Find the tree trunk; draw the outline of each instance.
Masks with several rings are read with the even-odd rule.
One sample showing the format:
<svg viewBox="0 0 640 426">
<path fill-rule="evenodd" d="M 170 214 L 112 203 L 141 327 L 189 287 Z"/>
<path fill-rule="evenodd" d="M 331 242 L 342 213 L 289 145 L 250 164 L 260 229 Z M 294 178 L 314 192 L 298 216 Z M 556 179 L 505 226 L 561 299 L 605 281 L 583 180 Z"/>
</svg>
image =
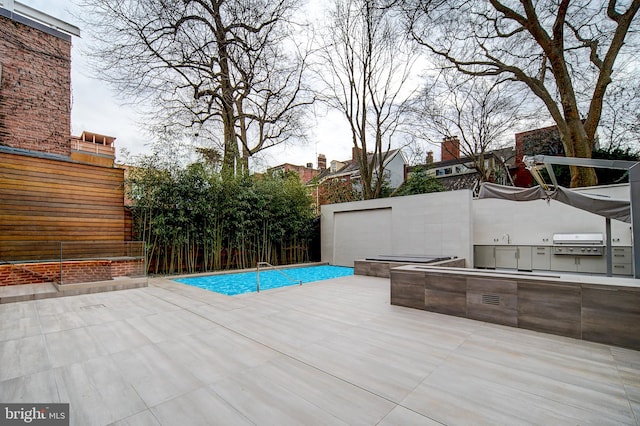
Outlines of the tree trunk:
<svg viewBox="0 0 640 426">
<path fill-rule="evenodd" d="M 566 120 L 567 124 L 568 134 L 564 136 L 561 131 L 561 137 L 565 151 L 567 157 L 592 158 L 593 140 L 588 139 L 582 122 L 578 117 Z M 597 185 L 597 178 L 594 168 L 570 166 L 571 180 L 570 187 L 574 188 L 578 187 L 593 186 Z"/>
</svg>

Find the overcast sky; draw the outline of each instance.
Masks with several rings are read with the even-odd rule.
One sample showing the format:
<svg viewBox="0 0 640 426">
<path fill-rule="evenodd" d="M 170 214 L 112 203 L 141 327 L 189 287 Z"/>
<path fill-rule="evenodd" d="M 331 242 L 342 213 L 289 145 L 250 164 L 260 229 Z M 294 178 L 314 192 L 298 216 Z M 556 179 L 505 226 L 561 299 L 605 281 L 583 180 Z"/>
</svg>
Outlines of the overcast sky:
<svg viewBox="0 0 640 426">
<path fill-rule="evenodd" d="M 122 159 L 121 150 L 126 149 L 131 155 L 142 154 L 149 151 L 149 141 L 138 121 L 140 118 L 134 106 L 123 105 L 109 86 L 93 77 L 82 52 L 89 48 L 90 28 L 84 28 L 74 15 L 83 13 L 74 0 L 16 0 L 79 27 L 81 32 L 81 38 L 73 37 L 72 44 L 72 135 L 78 135 L 84 130 L 116 137 L 117 158 Z M 265 151 L 262 158 L 253 165 L 256 170 L 260 170 L 267 166 L 273 166 L 287 162 L 302 165 L 313 162 L 313 167 L 317 166 L 317 153 L 326 154 L 328 162 L 332 160 L 344 160 L 351 157 L 351 140 L 347 124 L 338 113 L 332 113 L 325 117 L 317 117 L 309 130 L 309 143 L 305 146 L 274 147 Z"/>
</svg>

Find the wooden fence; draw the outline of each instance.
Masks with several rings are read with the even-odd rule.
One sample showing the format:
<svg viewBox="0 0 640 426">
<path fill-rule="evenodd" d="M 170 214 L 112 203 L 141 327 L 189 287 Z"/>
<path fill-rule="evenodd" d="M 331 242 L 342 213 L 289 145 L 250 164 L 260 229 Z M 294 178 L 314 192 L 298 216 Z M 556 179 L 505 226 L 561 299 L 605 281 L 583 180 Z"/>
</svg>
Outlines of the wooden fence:
<svg viewBox="0 0 640 426">
<path fill-rule="evenodd" d="M 125 241 L 124 184 L 124 170 L 115 168 L 96 166 L 49 158 L 38 155 L 23 155 L 0 151 L 0 246 L 5 248 L 3 255 L 13 257 L 28 254 L 45 259 L 54 251 L 59 250 L 55 242 L 64 241 Z M 25 253 L 6 253 L 10 246 Z M 29 244 L 28 241 L 40 241 L 36 244 Z"/>
</svg>

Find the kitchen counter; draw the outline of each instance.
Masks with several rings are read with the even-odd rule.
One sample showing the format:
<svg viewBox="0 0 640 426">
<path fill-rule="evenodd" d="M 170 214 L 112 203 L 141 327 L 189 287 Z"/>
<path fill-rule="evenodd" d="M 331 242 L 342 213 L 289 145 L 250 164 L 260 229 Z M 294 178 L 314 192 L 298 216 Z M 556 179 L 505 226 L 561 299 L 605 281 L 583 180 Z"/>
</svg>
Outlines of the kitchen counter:
<svg viewBox="0 0 640 426">
<path fill-rule="evenodd" d="M 595 255 L 579 252 L 568 254 L 556 254 L 553 245 L 474 245 L 474 267 L 489 269 L 511 269 L 523 271 L 551 271 L 561 273 L 571 272 L 575 273 L 598 274 L 606 275 L 607 270 L 606 261 L 606 255 L 607 247 L 604 248 L 605 254 Z M 618 276 L 633 276 L 631 246 L 614 246 L 610 248 L 612 252 L 612 274 Z"/>
</svg>

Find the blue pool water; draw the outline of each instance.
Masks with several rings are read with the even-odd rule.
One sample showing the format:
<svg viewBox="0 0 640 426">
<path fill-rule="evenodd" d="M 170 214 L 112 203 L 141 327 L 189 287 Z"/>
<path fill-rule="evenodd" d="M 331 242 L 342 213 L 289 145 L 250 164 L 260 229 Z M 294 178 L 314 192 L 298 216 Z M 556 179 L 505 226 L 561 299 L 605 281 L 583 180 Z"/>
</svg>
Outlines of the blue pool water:
<svg viewBox="0 0 640 426">
<path fill-rule="evenodd" d="M 281 273 L 276 270 L 260 270 L 260 291 L 287 286 L 296 285 L 300 281 L 306 283 L 353 275 L 353 268 L 336 266 L 313 266 L 305 267 L 280 269 Z M 187 278 L 175 279 L 176 282 L 190 285 L 230 296 L 235 295 L 252 292 L 256 292 L 257 272 L 241 272 L 243 273 L 226 274 Z M 297 282 L 294 282 L 286 278 L 283 273 Z"/>
</svg>

